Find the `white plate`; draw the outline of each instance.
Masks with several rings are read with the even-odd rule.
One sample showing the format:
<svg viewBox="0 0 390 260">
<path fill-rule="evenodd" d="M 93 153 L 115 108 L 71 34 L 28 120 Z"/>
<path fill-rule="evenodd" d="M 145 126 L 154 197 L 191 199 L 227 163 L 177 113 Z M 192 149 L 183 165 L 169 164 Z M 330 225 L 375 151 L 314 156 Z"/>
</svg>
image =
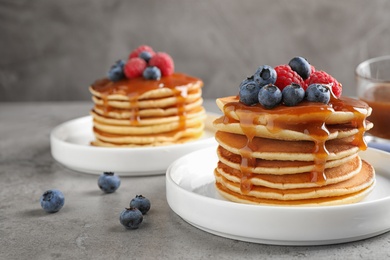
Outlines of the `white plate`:
<svg viewBox="0 0 390 260">
<path fill-rule="evenodd" d="M 111 171 L 123 176 L 140 176 L 160 174 L 164 174 L 169 165 L 175 160 L 184 155 L 191 152 L 217 144 L 214 138 L 214 130 L 212 126 L 212 122 L 216 115 L 208 113 L 205 124 L 205 134 L 201 139 L 183 144 L 155 147 L 127 148 L 117 148 L 95 147 L 89 144 L 94 138 L 92 130 L 92 118 L 88 116 L 72 120 L 64 123 L 58 126 L 53 129 L 50 136 L 51 146 L 51 151 L 53 158 L 68 168 L 81 172 L 96 174 L 100 174 L 104 171 Z"/>
<path fill-rule="evenodd" d="M 198 228 L 216 235 L 233 239 L 257 243 L 281 245 L 317 245 L 341 243 L 368 238 L 386 232 L 390 230 L 390 169 L 388 165 L 390 154 L 385 152 L 370 148 L 361 153 L 361 157 L 370 162 L 376 170 L 377 183 L 372 193 L 361 202 L 355 204 L 336 206 L 312 207 L 290 207 L 262 206 L 241 204 L 228 201 L 220 196 L 214 187 L 214 178 L 213 171 L 217 164 L 216 148 L 214 147 L 191 153 L 177 160 L 168 168 L 166 176 L 166 194 L 168 203 L 174 212 L 191 224 Z"/>
</svg>

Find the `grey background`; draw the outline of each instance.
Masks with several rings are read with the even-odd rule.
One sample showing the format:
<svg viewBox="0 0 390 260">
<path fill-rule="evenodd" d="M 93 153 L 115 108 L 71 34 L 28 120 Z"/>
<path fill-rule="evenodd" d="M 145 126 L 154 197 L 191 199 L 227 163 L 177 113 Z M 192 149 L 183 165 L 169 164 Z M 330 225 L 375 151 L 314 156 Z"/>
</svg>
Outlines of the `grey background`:
<svg viewBox="0 0 390 260">
<path fill-rule="evenodd" d="M 286 63 L 294 56 L 302 56 L 319 69 L 329 72 L 344 85 L 344 95 L 354 95 L 355 76 L 354 71 L 357 64 L 368 58 L 390 54 L 390 0 L 341 0 L 337 1 L 321 0 L 198 0 L 136 0 L 132 1 L 118 0 L 50 0 L 0 0 L 0 101 L 30 101 L 89 100 L 88 86 L 95 80 L 105 76 L 111 64 L 120 58 L 126 58 L 131 50 L 141 44 L 151 45 L 155 50 L 168 52 L 174 58 L 176 70 L 200 77 L 205 81 L 204 98 L 212 98 L 237 94 L 237 86 L 245 76 L 252 74 L 259 65 L 266 64 L 273 66 Z"/>
</svg>

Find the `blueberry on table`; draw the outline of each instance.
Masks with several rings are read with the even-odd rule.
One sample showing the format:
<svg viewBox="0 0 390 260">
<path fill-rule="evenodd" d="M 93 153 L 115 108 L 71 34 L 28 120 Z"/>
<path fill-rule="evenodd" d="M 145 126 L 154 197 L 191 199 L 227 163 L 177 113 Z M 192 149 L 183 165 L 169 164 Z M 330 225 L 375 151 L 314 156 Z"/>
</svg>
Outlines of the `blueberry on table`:
<svg viewBox="0 0 390 260">
<path fill-rule="evenodd" d="M 261 105 L 268 109 L 270 109 L 280 104 L 280 103 L 282 99 L 282 93 L 278 87 L 272 84 L 270 84 L 261 88 L 258 94 L 258 100 Z"/>
<path fill-rule="evenodd" d="M 56 189 L 51 189 L 53 190 L 48 190 L 44 192 L 40 198 L 40 202 L 41 206 L 45 211 L 49 213 L 53 213 L 57 212 L 63 207 L 65 200 L 64 195 L 61 191 Z"/>
<path fill-rule="evenodd" d="M 139 209 L 130 207 L 131 208 L 127 208 L 120 213 L 120 218 L 119 216 L 120 223 L 124 226 L 129 229 L 137 229 L 142 222 L 143 220 L 143 216 L 140 210 Z"/>
<path fill-rule="evenodd" d="M 264 66 L 260 66 L 256 71 L 254 75 L 254 80 L 258 85 L 262 86 L 275 83 L 277 78 L 277 73 L 276 73 L 275 69 L 270 66 L 266 65 L 262 65 Z"/>
<path fill-rule="evenodd" d="M 145 197 L 142 195 L 136 195 L 136 197 L 131 200 L 130 203 L 130 207 L 136 208 L 140 210 L 143 215 L 145 215 L 150 209 L 151 205 L 150 200 Z"/>
<path fill-rule="evenodd" d="M 104 172 L 103 174 L 99 176 L 98 183 L 99 188 L 106 193 L 112 193 L 116 191 L 119 187 L 121 182 L 119 176 L 116 175 L 112 172 Z"/>
<path fill-rule="evenodd" d="M 301 79 L 306 79 L 310 76 L 311 72 L 311 67 L 307 60 L 302 57 L 294 57 L 294 58 L 290 60 L 289 64 L 288 64 L 291 68 L 293 70 L 303 78 Z"/>
<path fill-rule="evenodd" d="M 299 84 L 293 83 L 292 84 L 285 87 L 282 91 L 282 97 L 283 103 L 287 106 L 294 106 L 301 102 L 304 99 L 305 95 L 305 91 Z"/>
<path fill-rule="evenodd" d="M 329 87 L 326 86 L 321 84 L 312 84 L 307 88 L 306 93 L 306 100 L 312 102 L 318 102 L 326 104 L 330 101 L 330 91 Z"/>
</svg>

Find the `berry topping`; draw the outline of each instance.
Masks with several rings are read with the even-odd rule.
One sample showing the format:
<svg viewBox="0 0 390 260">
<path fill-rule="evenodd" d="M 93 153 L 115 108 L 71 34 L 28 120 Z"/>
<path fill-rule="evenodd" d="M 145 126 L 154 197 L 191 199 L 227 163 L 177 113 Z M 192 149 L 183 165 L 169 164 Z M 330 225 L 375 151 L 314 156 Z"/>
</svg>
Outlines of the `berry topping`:
<svg viewBox="0 0 390 260">
<path fill-rule="evenodd" d="M 142 222 L 143 220 L 143 216 L 140 210 L 139 209 L 130 207 L 131 208 L 127 208 L 120 213 L 120 218 L 119 216 L 120 223 L 128 229 L 137 229 Z"/>
<path fill-rule="evenodd" d="M 252 79 L 250 78 L 245 79 L 240 85 L 239 90 L 239 101 L 247 105 L 253 105 L 257 103 L 258 103 L 258 94 L 261 87 Z"/>
<path fill-rule="evenodd" d="M 136 195 L 136 197 L 131 200 L 130 203 L 130 207 L 139 209 L 144 216 L 150 209 L 151 205 L 150 200 L 145 197 L 141 195 Z"/>
<path fill-rule="evenodd" d="M 326 104 L 330 101 L 330 90 L 327 86 L 320 84 L 310 84 L 306 91 L 306 100 L 310 101 L 311 102 L 320 102 Z"/>
<path fill-rule="evenodd" d="M 124 72 L 125 61 L 122 60 L 118 60 L 111 68 L 108 73 L 108 78 L 112 81 L 118 81 L 124 78 L 125 77 Z"/>
<path fill-rule="evenodd" d="M 139 58 L 141 58 L 147 62 L 147 64 L 152 57 L 153 56 L 150 52 L 146 51 L 142 51 L 139 55 Z"/>
<path fill-rule="evenodd" d="M 65 200 L 63 193 L 60 190 L 54 189 L 50 190 L 48 190 L 44 192 L 42 196 L 40 198 L 40 202 L 41 206 L 45 211 L 49 213 L 53 213 L 57 212 L 63 207 Z"/>
<path fill-rule="evenodd" d="M 300 75 L 302 79 L 306 79 L 310 76 L 311 72 L 311 67 L 307 60 L 301 57 L 293 57 L 295 58 L 291 59 L 288 65 L 290 66 L 292 70 L 296 72 Z"/>
<path fill-rule="evenodd" d="M 160 69 L 154 66 L 148 66 L 143 72 L 143 76 L 145 79 L 156 80 L 160 79 L 161 77 L 161 73 Z"/>
<path fill-rule="evenodd" d="M 116 191 L 119 187 L 121 182 L 119 176 L 116 175 L 112 172 L 104 172 L 103 174 L 99 176 L 98 181 L 98 185 L 100 189 L 106 193 L 112 193 Z"/>
<path fill-rule="evenodd" d="M 282 90 L 287 86 L 292 84 L 293 83 L 299 84 L 305 90 L 307 86 L 299 74 L 292 70 L 290 66 L 288 65 L 280 65 L 274 68 L 277 73 L 277 78 L 275 84 L 280 90 Z"/>
<path fill-rule="evenodd" d="M 342 90 L 342 85 L 335 79 L 330 75 L 324 71 L 316 71 L 310 75 L 310 77 L 306 80 L 307 84 L 307 85 L 316 84 L 314 83 L 321 84 L 327 84 L 331 85 L 331 88 L 334 95 L 338 98 L 341 96 Z"/>
<path fill-rule="evenodd" d="M 155 53 L 154 51 L 150 46 L 144 45 L 142 45 L 138 47 L 131 52 L 129 56 L 129 59 L 139 57 L 140 53 L 145 51 L 150 53 L 152 57 Z"/>
<path fill-rule="evenodd" d="M 158 52 L 150 59 L 149 64 L 150 66 L 154 66 L 158 67 L 161 71 L 162 76 L 168 76 L 173 74 L 174 70 L 174 63 L 171 57 L 171 56 L 166 53 L 162 52 Z"/>
<path fill-rule="evenodd" d="M 292 84 L 285 87 L 282 92 L 282 97 L 283 103 L 287 106 L 294 106 L 301 102 L 304 99 L 305 95 L 305 91 L 300 85 L 293 83 Z"/>
<path fill-rule="evenodd" d="M 142 59 L 138 57 L 134 58 L 129 59 L 125 65 L 124 70 L 124 72 L 127 78 L 133 78 L 137 77 L 142 76 L 144 70 L 147 66 L 147 63 Z"/>
<path fill-rule="evenodd" d="M 272 84 L 270 84 L 263 87 L 259 90 L 258 96 L 258 100 L 261 105 L 268 109 L 270 109 L 276 106 L 281 102 L 282 98 L 282 93 L 278 87 Z"/>
<path fill-rule="evenodd" d="M 258 68 L 253 76 L 254 77 L 254 81 L 260 86 L 263 86 L 269 84 L 274 84 L 276 80 L 277 75 L 275 70 L 271 67 L 267 65 L 263 65 Z"/>
</svg>

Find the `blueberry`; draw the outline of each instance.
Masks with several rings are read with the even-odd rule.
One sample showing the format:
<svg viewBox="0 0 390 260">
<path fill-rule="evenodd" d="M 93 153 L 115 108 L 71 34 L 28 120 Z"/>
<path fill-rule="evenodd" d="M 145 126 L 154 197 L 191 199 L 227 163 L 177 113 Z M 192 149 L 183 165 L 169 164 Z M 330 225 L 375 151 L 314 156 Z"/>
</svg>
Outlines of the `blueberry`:
<svg viewBox="0 0 390 260">
<path fill-rule="evenodd" d="M 138 57 L 143 59 L 144 60 L 148 63 L 149 61 L 152 57 L 151 53 L 147 51 L 142 51 L 138 56 Z"/>
<path fill-rule="evenodd" d="M 275 69 L 270 66 L 266 65 L 262 65 L 264 66 L 260 66 L 256 71 L 254 75 L 254 80 L 258 85 L 262 86 L 270 84 L 274 84 L 276 82 L 277 74 L 275 70 Z"/>
<path fill-rule="evenodd" d="M 159 68 L 155 66 L 147 66 L 143 72 L 143 76 L 145 79 L 156 80 L 160 79 L 161 77 L 161 72 Z"/>
<path fill-rule="evenodd" d="M 270 109 L 276 106 L 281 102 L 282 98 L 282 93 L 278 87 L 272 84 L 270 84 L 261 88 L 258 94 L 258 100 L 261 105 L 268 109 Z"/>
<path fill-rule="evenodd" d="M 98 181 L 98 185 L 100 189 L 106 193 L 112 193 L 116 191 L 119 187 L 121 182 L 119 176 L 116 175 L 112 172 L 104 172 L 103 174 L 99 176 Z"/>
<path fill-rule="evenodd" d="M 120 218 L 119 216 L 120 223 L 124 226 L 129 229 L 137 229 L 142 222 L 143 220 L 143 216 L 140 210 L 139 209 L 130 207 L 131 208 L 127 208 L 120 213 Z"/>
<path fill-rule="evenodd" d="M 63 193 L 60 190 L 54 189 L 50 190 L 48 190 L 44 192 L 42 196 L 40 198 L 40 202 L 41 206 L 45 211 L 49 213 L 53 213 L 57 212 L 63 207 L 65 200 Z"/>
<path fill-rule="evenodd" d="M 285 87 L 282 91 L 282 97 L 283 103 L 287 106 L 294 106 L 301 102 L 304 99 L 305 95 L 305 91 L 299 84 L 293 83 L 292 84 Z"/>
<path fill-rule="evenodd" d="M 239 86 L 239 89 L 241 89 L 241 87 L 249 82 L 251 82 L 255 79 L 254 78 L 253 76 L 250 76 L 248 77 L 241 82 Z"/>
<path fill-rule="evenodd" d="M 108 73 L 108 78 L 112 81 L 118 81 L 124 78 L 125 77 L 124 72 L 125 61 L 122 60 L 118 60 L 111 68 Z"/>
<path fill-rule="evenodd" d="M 247 79 L 240 84 L 239 93 L 239 100 L 246 105 L 253 105 L 257 103 L 258 103 L 258 94 L 261 87 L 253 80 Z"/>
<path fill-rule="evenodd" d="M 307 88 L 306 93 L 306 100 L 313 102 L 320 102 L 326 104 L 330 101 L 330 90 L 327 86 L 320 84 L 312 84 Z"/>
<path fill-rule="evenodd" d="M 131 200 L 130 203 L 130 207 L 137 208 L 140 210 L 143 215 L 147 213 L 149 210 L 151 206 L 150 200 L 145 197 L 141 195 L 136 195 L 136 197 Z"/>
<path fill-rule="evenodd" d="M 292 68 L 291 69 L 298 73 L 304 80 L 308 78 L 310 76 L 311 72 L 311 67 L 307 60 L 301 57 L 293 57 L 295 58 L 291 59 L 288 65 Z"/>
</svg>

